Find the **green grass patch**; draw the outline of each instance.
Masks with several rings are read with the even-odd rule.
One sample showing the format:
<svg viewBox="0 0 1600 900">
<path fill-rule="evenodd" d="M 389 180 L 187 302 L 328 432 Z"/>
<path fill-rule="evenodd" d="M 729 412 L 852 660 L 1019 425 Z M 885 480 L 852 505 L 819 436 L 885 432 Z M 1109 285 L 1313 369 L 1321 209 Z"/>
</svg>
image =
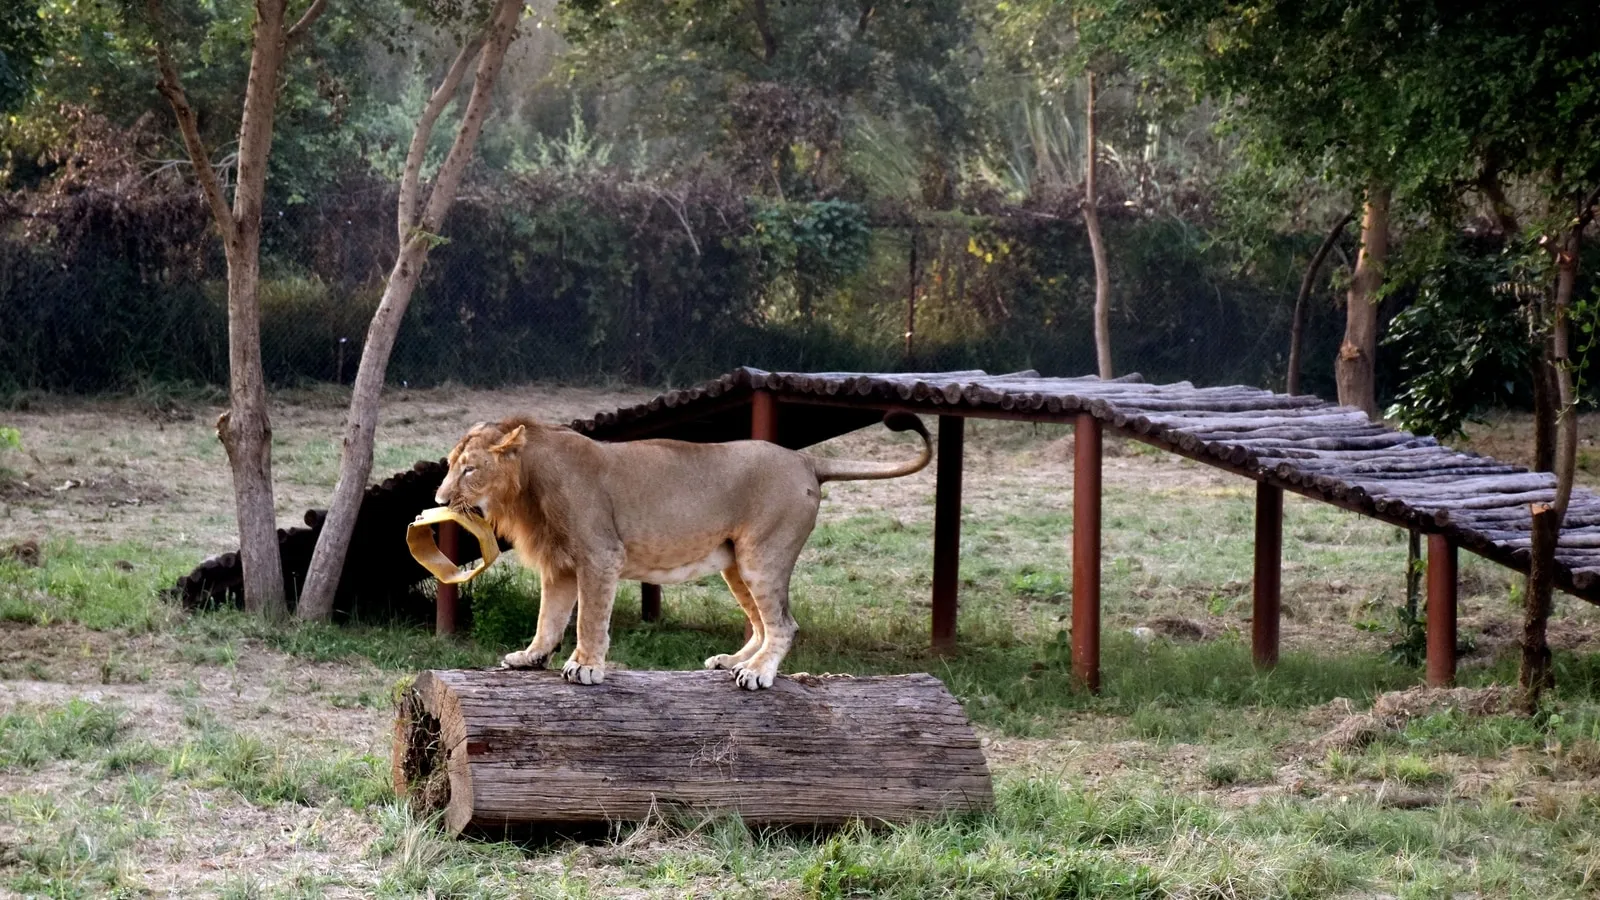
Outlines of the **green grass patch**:
<svg viewBox="0 0 1600 900">
<path fill-rule="evenodd" d="M 117 741 L 125 726 L 123 712 L 116 707 L 75 699 L 59 706 L 24 706 L 0 716 L 0 770 L 11 768 L 31 768 L 53 760 L 82 760 L 94 757 Z"/>
<path fill-rule="evenodd" d="M 174 606 L 159 595 L 160 589 L 171 586 L 178 576 L 193 566 L 194 560 L 175 550 L 128 545 L 89 546 L 65 539 L 48 540 L 42 548 L 43 565 L 32 568 L 10 560 L 0 560 L 0 621 L 44 626 L 59 622 L 73 622 L 95 629 L 155 630 L 170 623 L 177 613 Z"/>
</svg>

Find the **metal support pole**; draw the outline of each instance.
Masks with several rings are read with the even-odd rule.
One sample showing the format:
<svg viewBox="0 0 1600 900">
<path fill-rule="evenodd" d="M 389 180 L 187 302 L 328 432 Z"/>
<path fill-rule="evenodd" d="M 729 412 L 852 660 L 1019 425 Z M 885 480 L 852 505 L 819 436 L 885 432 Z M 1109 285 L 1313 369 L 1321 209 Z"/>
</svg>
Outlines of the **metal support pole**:
<svg viewBox="0 0 1600 900">
<path fill-rule="evenodd" d="M 1072 661 L 1075 678 L 1091 692 L 1098 693 L 1100 688 L 1101 491 L 1102 451 L 1101 424 L 1092 414 L 1084 413 L 1076 416 L 1075 433 L 1072 556 Z"/>
<path fill-rule="evenodd" d="M 949 654 L 955 651 L 958 597 L 963 450 L 964 442 L 964 418 L 959 416 L 939 416 L 936 478 L 936 500 L 934 524 L 934 545 L 931 641 L 933 651 L 938 654 Z"/>
<path fill-rule="evenodd" d="M 1427 639 L 1426 680 L 1430 686 L 1449 686 L 1455 679 L 1457 635 L 1458 565 L 1456 545 L 1443 535 L 1430 534 L 1428 538 L 1427 571 L 1426 630 Z"/>
<path fill-rule="evenodd" d="M 662 613 L 661 607 L 662 595 L 661 585 L 645 582 L 641 582 L 641 620 L 645 622 L 656 622 L 660 621 Z"/>
<path fill-rule="evenodd" d="M 439 583 L 436 589 L 436 635 L 450 635 L 456 632 L 457 609 L 459 596 L 459 585 Z M 459 562 L 458 550 L 460 527 L 454 522 L 447 521 L 439 524 L 438 543 L 441 552 L 453 562 Z"/>
<path fill-rule="evenodd" d="M 778 441 L 777 418 L 777 401 L 774 395 L 764 390 L 758 390 L 753 393 L 752 404 L 751 439 L 773 442 Z"/>
<path fill-rule="evenodd" d="M 1252 629 L 1253 658 L 1257 667 L 1266 668 L 1274 667 L 1279 659 L 1281 596 L 1283 489 L 1258 481 L 1256 503 Z"/>
</svg>

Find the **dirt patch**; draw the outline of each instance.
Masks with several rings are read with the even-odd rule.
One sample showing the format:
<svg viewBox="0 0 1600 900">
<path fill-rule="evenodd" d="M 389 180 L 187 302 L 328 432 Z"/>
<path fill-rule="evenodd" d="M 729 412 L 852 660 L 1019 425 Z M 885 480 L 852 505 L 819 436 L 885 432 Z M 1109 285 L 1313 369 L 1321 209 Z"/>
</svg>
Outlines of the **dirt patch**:
<svg viewBox="0 0 1600 900">
<path fill-rule="evenodd" d="M 36 568 L 43 564 L 42 552 L 38 540 L 30 539 L 0 548 L 0 560 L 8 560 L 17 562 L 25 566 Z"/>
</svg>

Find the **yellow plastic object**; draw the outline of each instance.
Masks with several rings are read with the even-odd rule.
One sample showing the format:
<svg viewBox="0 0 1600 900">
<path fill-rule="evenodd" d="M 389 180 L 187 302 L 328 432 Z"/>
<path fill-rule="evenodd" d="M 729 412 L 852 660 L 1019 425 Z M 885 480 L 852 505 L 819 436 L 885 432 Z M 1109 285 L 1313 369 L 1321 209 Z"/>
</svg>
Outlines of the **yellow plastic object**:
<svg viewBox="0 0 1600 900">
<path fill-rule="evenodd" d="M 436 507 L 422 511 L 407 529 L 407 543 L 413 557 L 442 583 L 455 584 L 467 582 L 478 575 L 496 560 L 499 554 L 498 542 L 486 520 L 473 515 L 460 513 L 448 507 Z M 470 563 L 459 565 L 451 561 L 437 546 L 431 525 L 454 521 L 477 539 L 481 552 L 481 558 Z"/>
</svg>

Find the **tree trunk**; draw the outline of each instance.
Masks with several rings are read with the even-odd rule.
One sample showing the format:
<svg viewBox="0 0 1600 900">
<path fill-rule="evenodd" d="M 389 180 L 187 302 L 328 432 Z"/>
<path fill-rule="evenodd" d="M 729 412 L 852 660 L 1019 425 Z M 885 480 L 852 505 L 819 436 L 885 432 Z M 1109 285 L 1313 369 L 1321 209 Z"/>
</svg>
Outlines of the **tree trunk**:
<svg viewBox="0 0 1600 900">
<path fill-rule="evenodd" d="M 1375 181 L 1368 190 L 1362 224 L 1362 244 L 1347 298 L 1347 323 L 1345 336 L 1336 361 L 1335 371 L 1339 404 L 1361 409 L 1373 418 L 1378 415 L 1375 393 L 1375 360 L 1377 329 L 1377 293 L 1382 284 L 1388 246 L 1389 209 L 1391 190 L 1389 186 Z"/>
<path fill-rule="evenodd" d="M 1561 238 L 1556 251 L 1557 275 L 1551 319 L 1549 368 L 1554 372 L 1556 387 L 1554 462 L 1556 481 L 1554 503 L 1534 506 L 1530 570 L 1527 586 L 1519 684 L 1523 690 L 1522 707 L 1531 714 L 1537 709 L 1543 691 L 1555 683 L 1547 637 L 1547 621 L 1553 607 L 1555 552 L 1573 488 L 1577 440 L 1576 405 L 1570 359 L 1569 322 L 1571 302 L 1576 281 L 1583 228 L 1587 225 L 1591 198 L 1568 233 Z"/>
<path fill-rule="evenodd" d="M 228 249 L 229 285 L 230 414 L 219 435 L 227 449 L 235 483 L 246 609 L 276 619 L 287 613 L 277 534 L 271 465 L 271 428 L 260 344 L 259 245 L 266 176 L 285 41 L 285 0 L 258 0 L 253 47 L 239 136 L 238 166 L 233 205 L 234 240 Z"/>
<path fill-rule="evenodd" d="M 1301 357 L 1304 325 L 1310 296 L 1322 266 L 1355 213 L 1351 211 L 1345 213 L 1329 231 L 1309 263 L 1298 291 L 1292 319 L 1286 390 L 1289 395 L 1300 394 Z"/>
<path fill-rule="evenodd" d="M 1559 413 L 1559 389 L 1555 372 L 1551 365 L 1552 350 L 1547 337 L 1537 341 L 1537 351 L 1531 364 L 1531 373 L 1535 419 L 1533 423 L 1534 453 L 1533 470 L 1543 472 L 1554 472 L 1556 453 L 1556 425 Z"/>
<path fill-rule="evenodd" d="M 424 671 L 401 699 L 393 735 L 392 774 L 397 792 L 425 815 L 442 811 L 446 830 L 594 824 L 642 820 L 676 811 L 737 814 L 751 824 L 897 822 L 993 808 L 992 785 L 984 755 L 961 706 L 938 679 L 926 674 L 868 677 L 784 675 L 770 689 L 754 693 L 736 690 L 727 673 L 698 671 L 622 671 L 609 673 L 603 686 L 572 686 L 554 672 Z"/>
<path fill-rule="evenodd" d="M 285 0 L 257 0 L 251 59 L 239 131 L 236 182 L 231 210 L 198 130 L 198 117 L 188 101 L 162 37 L 163 10 L 158 0 L 148 0 L 146 8 L 153 31 L 159 90 L 172 106 L 190 161 L 223 240 L 228 269 L 230 407 L 218 420 L 217 433 L 226 450 L 234 483 L 246 609 L 274 619 L 287 613 L 275 514 L 271 465 L 271 429 L 260 346 L 259 249 L 265 183 L 281 69 L 288 44 L 304 35 L 326 7 L 326 0 L 315 0 L 292 28 L 285 29 Z"/>
<path fill-rule="evenodd" d="M 1099 378 L 1110 381 L 1114 376 L 1111 343 L 1109 310 L 1111 286 L 1105 247 L 1098 216 L 1096 179 L 1097 157 L 1095 81 L 1093 71 L 1086 74 L 1086 146 L 1084 196 L 1082 207 L 1087 232 L 1089 237 L 1095 272 L 1094 334 Z"/>
<path fill-rule="evenodd" d="M 371 466 L 381 395 L 386 369 L 406 308 L 420 278 L 423 265 L 454 199 L 490 107 L 492 92 L 510 42 L 515 37 L 524 0 L 498 0 L 484 37 L 464 48 L 420 117 L 403 181 L 398 213 L 401 249 L 370 327 L 354 384 L 343 442 L 340 473 L 297 610 L 300 619 L 323 620 L 330 615 Z M 482 47 L 472 92 L 452 147 L 436 177 L 422 213 L 412 225 L 406 220 L 419 206 L 421 158 L 434 122 L 450 99 L 477 47 Z"/>
</svg>

